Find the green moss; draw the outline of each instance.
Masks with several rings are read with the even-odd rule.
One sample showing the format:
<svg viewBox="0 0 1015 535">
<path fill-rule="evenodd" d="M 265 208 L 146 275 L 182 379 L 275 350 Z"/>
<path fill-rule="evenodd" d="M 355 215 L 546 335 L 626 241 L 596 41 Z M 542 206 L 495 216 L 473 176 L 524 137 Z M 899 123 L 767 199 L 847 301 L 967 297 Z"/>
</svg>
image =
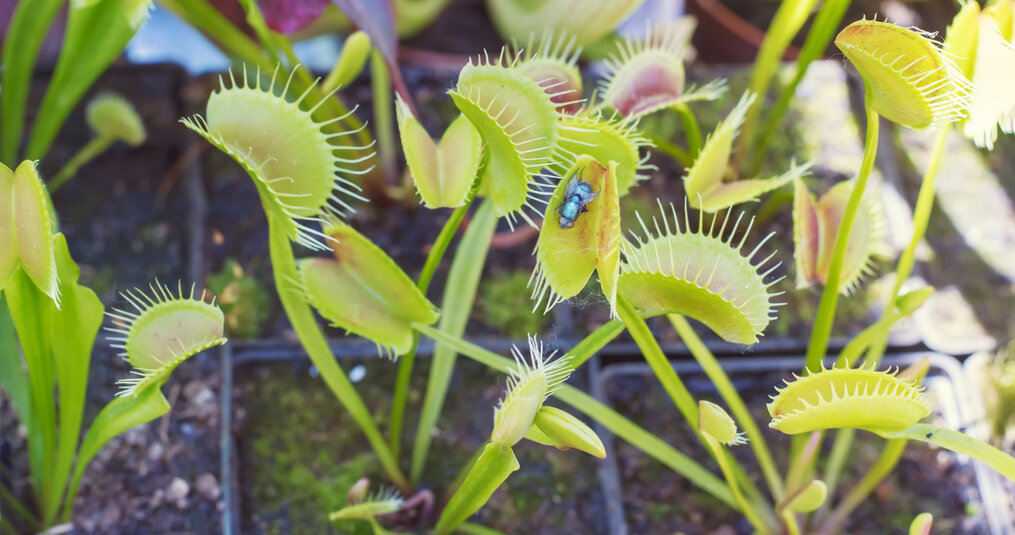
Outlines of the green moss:
<svg viewBox="0 0 1015 535">
<path fill-rule="evenodd" d="M 360 434 L 322 381 L 297 372 L 292 366 L 278 365 L 256 370 L 251 374 L 257 379 L 242 381 L 246 414 L 239 446 L 243 462 L 243 503 L 254 532 L 301 534 L 344 533 L 371 533 L 365 523 L 348 522 L 340 524 L 329 522 L 326 516 L 343 505 L 349 488 L 361 477 L 378 476 L 380 469 L 375 457 L 363 446 Z M 375 403 L 375 410 L 387 410 Z"/>
<path fill-rule="evenodd" d="M 523 338 L 528 334 L 538 334 L 543 330 L 548 320 L 541 309 L 534 311 L 528 286 L 529 272 L 522 270 L 498 271 L 486 279 L 480 286 L 478 304 L 479 317 L 483 323 L 498 329 L 511 338 Z"/>
<path fill-rule="evenodd" d="M 237 374 L 237 387 L 242 397 L 237 404 L 247 411 L 238 435 L 244 533 L 329 534 L 370 534 L 365 522 L 329 523 L 326 516 L 344 504 L 350 486 L 361 477 L 370 477 L 374 488 L 386 482 L 372 452 L 356 426 L 319 377 L 312 377 L 301 364 L 261 364 Z M 521 466 L 480 512 L 478 521 L 506 533 L 533 533 L 538 532 L 599 534 L 606 518 L 596 472 L 598 460 L 573 450 L 564 452 L 524 441 L 514 448 Z M 440 504 L 448 500 L 447 488 L 491 432 L 494 405 L 503 393 L 504 376 L 466 359 L 459 358 L 420 486 L 433 490 Z M 384 423 L 390 410 L 390 398 L 397 367 L 382 359 L 341 360 L 346 371 L 360 364 L 366 369 L 365 378 L 355 385 L 376 421 Z M 422 391 L 428 374 L 429 358 L 419 358 L 409 394 L 402 459 L 408 459 Z"/>
<path fill-rule="evenodd" d="M 234 259 L 228 259 L 220 271 L 207 277 L 207 287 L 217 298 L 217 303 L 225 315 L 225 326 L 227 335 L 232 338 L 249 339 L 257 336 L 269 317 L 269 294 L 258 280 L 246 274 L 241 266 Z"/>
</svg>

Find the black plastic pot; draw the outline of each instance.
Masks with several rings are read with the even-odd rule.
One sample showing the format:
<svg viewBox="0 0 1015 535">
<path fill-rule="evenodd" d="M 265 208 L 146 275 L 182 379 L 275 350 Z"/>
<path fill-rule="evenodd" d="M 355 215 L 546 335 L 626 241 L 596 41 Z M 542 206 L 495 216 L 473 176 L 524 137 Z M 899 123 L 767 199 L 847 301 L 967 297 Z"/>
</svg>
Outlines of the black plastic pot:
<svg viewBox="0 0 1015 535">
<path fill-rule="evenodd" d="M 905 367 L 923 358 L 930 359 L 931 369 L 925 382 L 929 394 L 935 402 L 939 425 L 965 431 L 977 428 L 982 412 L 970 396 L 971 390 L 960 362 L 953 357 L 936 353 L 919 352 L 886 356 L 885 366 Z M 969 498 L 976 522 L 956 528 L 956 532 L 1007 535 L 1015 532 L 1015 516 L 1010 505 L 1011 499 L 1001 484 L 1001 477 L 989 468 L 964 456 L 942 451 L 936 456 L 954 459 L 954 473 L 973 482 L 968 488 L 952 489 L 952 493 Z M 788 378 L 790 373 L 801 370 L 804 360 L 796 357 L 768 357 L 751 359 L 735 358 L 719 359 L 742 395 L 757 386 L 757 381 L 775 372 Z M 639 386 L 650 384 L 653 388 L 637 388 L 637 396 L 661 398 L 659 405 L 676 411 L 660 388 L 655 388 L 657 382 L 651 370 L 645 363 L 624 363 L 606 367 L 602 371 L 597 391 L 604 393 L 605 402 L 615 405 L 617 400 L 610 395 L 618 390 L 618 385 L 627 381 Z M 695 362 L 674 362 L 674 367 L 696 397 L 719 400 L 718 396 Z M 615 535 L 640 532 L 637 526 L 630 526 L 630 514 L 625 522 L 623 504 L 629 500 L 620 481 L 604 481 L 612 490 L 619 485 L 622 498 L 617 500 L 618 506 L 610 511 L 612 526 L 624 524 L 628 529 L 613 531 Z M 605 463 L 615 465 L 607 471 L 631 473 L 631 466 L 616 467 L 620 456 L 612 454 Z M 932 482 L 932 495 L 940 491 L 942 485 L 953 485 L 947 481 Z M 774 447 L 788 446 L 788 442 L 774 434 L 770 442 L 784 442 Z M 761 385 L 766 393 L 774 393 L 774 384 Z M 881 502 L 885 496 L 871 496 L 872 501 Z M 929 448 L 922 444 L 910 444 L 910 448 Z M 947 528 L 936 528 L 934 532 L 949 532 Z M 853 532 L 872 532 L 855 527 Z M 742 524 L 735 527 L 739 530 L 750 528 Z M 626 414 L 636 421 L 636 416 Z"/>
<path fill-rule="evenodd" d="M 955 429 L 969 429 L 978 412 L 962 394 L 969 390 L 960 363 L 952 357 L 933 353 L 908 353 L 887 356 L 885 363 L 891 366 L 906 366 L 925 356 L 931 360 L 932 368 L 927 380 L 928 390 L 936 401 L 942 424 Z M 1007 494 L 999 493 L 1000 488 L 994 471 L 959 457 L 955 469 L 960 473 L 975 473 L 975 484 L 958 491 L 980 502 L 976 533 L 1009 534 L 1014 521 Z M 624 473 L 629 477 L 630 468 L 618 469 L 618 446 L 603 429 L 599 431 L 607 444 L 609 459 L 597 465 L 597 476 L 602 489 L 605 533 L 616 535 L 642 532 L 643 526 L 631 525 L 625 514 Z M 655 380 L 647 366 L 640 362 L 622 362 L 637 358 L 637 353 L 624 353 L 628 348 L 620 346 L 606 350 L 603 358 L 613 362 L 600 368 L 596 358 L 587 364 L 590 392 L 607 403 L 616 403 L 609 395 L 617 382 L 634 378 L 655 385 Z M 222 350 L 224 393 L 232 389 L 230 369 L 242 369 L 268 363 L 299 362 L 305 358 L 299 348 L 289 344 L 256 342 L 237 344 L 232 350 Z M 721 358 L 722 364 L 738 387 L 750 387 L 752 378 L 780 371 L 786 375 L 801 368 L 803 359 L 779 357 Z M 224 498 L 229 505 L 223 514 L 224 533 L 239 533 L 238 482 L 236 475 L 238 461 L 235 452 L 235 438 L 224 431 L 229 427 L 224 425 L 222 437 L 222 480 L 231 482 Z M 696 363 L 688 360 L 675 360 L 674 366 L 696 397 L 711 398 L 715 396 Z M 376 358 L 372 345 L 335 341 L 332 345 L 339 359 L 349 362 L 364 358 Z M 482 344 L 495 351 L 506 353 L 512 342 L 507 340 L 495 340 Z M 230 396 L 223 396 L 222 421 L 226 423 L 233 410 L 229 404 Z M 424 342 L 419 353 L 425 358 L 432 352 L 432 343 Z M 481 418 L 489 418 L 488 407 L 480 406 Z M 645 397 L 658 396 L 660 391 L 641 391 Z M 675 411 L 667 398 L 661 402 L 675 415 Z M 554 345 L 567 345 L 564 339 Z"/>
</svg>

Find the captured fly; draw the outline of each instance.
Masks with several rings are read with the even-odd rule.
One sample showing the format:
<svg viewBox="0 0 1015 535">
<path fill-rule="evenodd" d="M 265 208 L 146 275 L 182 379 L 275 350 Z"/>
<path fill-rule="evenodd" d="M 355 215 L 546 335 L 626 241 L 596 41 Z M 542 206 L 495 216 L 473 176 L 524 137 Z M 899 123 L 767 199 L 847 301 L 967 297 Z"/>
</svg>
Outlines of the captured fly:
<svg viewBox="0 0 1015 535">
<path fill-rule="evenodd" d="M 559 224 L 561 229 L 567 229 L 572 227 L 580 214 L 588 211 L 586 205 L 598 196 L 599 192 L 593 192 L 592 186 L 576 177 L 572 177 L 568 184 L 565 192 L 564 201 L 558 209 L 559 217 Z"/>
</svg>

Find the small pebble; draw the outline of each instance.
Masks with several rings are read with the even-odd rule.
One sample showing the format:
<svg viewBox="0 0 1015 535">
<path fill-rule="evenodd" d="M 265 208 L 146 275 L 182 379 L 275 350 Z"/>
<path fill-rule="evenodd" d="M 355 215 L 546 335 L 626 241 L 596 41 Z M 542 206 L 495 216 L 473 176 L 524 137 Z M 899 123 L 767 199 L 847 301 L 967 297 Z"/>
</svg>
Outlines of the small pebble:
<svg viewBox="0 0 1015 535">
<path fill-rule="evenodd" d="M 165 446 L 160 442 L 154 442 L 148 449 L 147 454 L 147 458 L 151 461 L 157 461 L 161 460 L 165 452 Z"/>
<path fill-rule="evenodd" d="M 176 505 L 178 509 L 185 509 L 188 505 L 187 497 L 190 491 L 190 486 L 183 478 L 175 477 L 165 491 L 165 500 Z"/>
<path fill-rule="evenodd" d="M 119 524 L 122 518 L 122 513 L 119 504 L 113 503 L 109 503 L 102 509 L 99 521 L 100 526 L 108 528 L 113 527 Z"/>
<path fill-rule="evenodd" d="M 200 495 L 207 500 L 212 501 L 217 501 L 221 495 L 221 491 L 216 478 L 212 473 L 202 473 L 195 479 L 195 486 L 198 493 Z"/>
<path fill-rule="evenodd" d="M 351 369 L 349 374 L 349 378 L 352 383 L 357 383 L 361 381 L 365 378 L 366 374 L 366 368 L 362 365 L 358 365 Z"/>
<path fill-rule="evenodd" d="M 188 438 L 193 438 L 195 435 L 195 429 L 193 425 L 185 422 L 180 425 L 180 430 L 183 435 Z"/>
</svg>

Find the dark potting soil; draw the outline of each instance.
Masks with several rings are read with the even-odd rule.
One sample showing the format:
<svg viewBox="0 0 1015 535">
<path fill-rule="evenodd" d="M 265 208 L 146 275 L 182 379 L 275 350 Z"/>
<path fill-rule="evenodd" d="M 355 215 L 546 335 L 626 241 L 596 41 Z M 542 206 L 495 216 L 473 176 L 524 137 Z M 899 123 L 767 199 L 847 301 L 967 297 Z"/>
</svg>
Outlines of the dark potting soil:
<svg viewBox="0 0 1015 535">
<path fill-rule="evenodd" d="M 329 522 L 327 516 L 344 505 L 349 488 L 361 477 L 371 478 L 373 490 L 385 482 L 380 466 L 352 419 L 304 359 L 291 363 L 249 363 L 238 369 L 234 391 L 235 423 L 239 461 L 239 483 L 243 534 L 279 534 L 370 533 L 367 524 L 356 521 Z M 563 452 L 524 441 L 514 448 L 522 469 L 512 474 L 473 521 L 507 533 L 556 534 L 566 533 L 605 534 L 605 510 L 596 472 L 597 460 L 577 451 Z M 504 377 L 466 359 L 459 358 L 422 479 L 422 486 L 434 493 L 437 503 L 436 514 L 446 501 L 448 487 L 492 430 L 493 409 L 504 392 Z M 380 359 L 341 361 L 347 372 L 357 380 L 356 387 L 376 421 L 388 421 L 396 364 Z M 409 397 L 401 459 L 409 459 L 430 359 L 419 359 Z M 388 527 L 411 530 L 427 526 L 423 525 L 396 525 Z"/>
<path fill-rule="evenodd" d="M 149 533 L 174 533 L 213 534 L 221 532 L 221 512 L 219 478 L 219 360 L 214 354 L 202 354 L 181 365 L 162 389 L 173 408 L 168 414 L 150 423 L 131 429 L 108 442 L 86 469 L 75 504 L 70 533 L 115 535 Z M 93 354 L 84 419 L 86 427 L 117 392 L 116 380 L 129 377 L 129 368 L 113 350 L 101 349 Z M 23 433 L 9 406 L 5 402 L 0 420 L 0 442 L 4 443 L 4 472 L 9 471 L 11 486 L 18 495 L 27 500 L 27 460 Z"/>
<path fill-rule="evenodd" d="M 78 174 L 52 195 L 59 218 L 60 231 L 66 235 L 71 255 L 82 269 L 81 282 L 94 290 L 106 304 L 115 301 L 117 292 L 134 287 L 145 287 L 156 278 L 175 287 L 178 280 L 190 282 L 191 276 L 187 270 L 190 223 L 194 208 L 184 188 L 178 163 L 180 155 L 179 107 L 177 93 L 183 75 L 181 69 L 160 66 L 115 68 L 101 78 L 82 102 L 88 102 L 93 96 L 108 92 L 119 93 L 134 105 L 146 126 L 148 137 L 144 144 L 134 149 L 118 142 L 105 153 L 82 167 Z M 50 176 L 93 136 L 84 121 L 84 105 L 71 114 L 52 148 L 40 162 L 42 176 Z M 32 100 L 40 98 L 42 93 L 35 92 Z M 34 111 L 37 102 L 28 107 Z"/>
<path fill-rule="evenodd" d="M 955 454 L 919 443 L 910 443 L 897 467 L 853 514 L 843 529 L 844 533 L 905 534 L 914 516 L 922 512 L 931 512 L 935 518 L 933 532 L 987 535 L 989 530 L 971 465 L 959 463 Z M 621 441 L 614 441 L 627 521 L 632 533 L 659 534 L 684 533 L 688 535 L 722 533 L 752 533 L 746 520 L 713 497 L 699 490 L 687 480 L 665 469 L 634 447 Z M 618 411 L 655 433 L 672 446 L 700 461 L 708 456 L 655 378 L 649 374 L 627 373 L 604 377 L 605 395 Z M 735 374 L 732 379 L 760 426 L 781 471 L 785 471 L 791 438 L 767 427 L 769 419 L 765 406 L 774 390 L 788 373 Z M 867 432 L 858 432 L 840 493 L 848 490 L 876 460 L 885 441 Z M 765 487 L 749 445 L 730 448 L 734 455 L 759 487 Z M 683 378 L 689 389 L 701 398 L 723 403 L 705 376 L 689 375 Z M 713 462 L 703 463 L 716 474 L 720 473 Z M 833 441 L 826 439 L 825 454 Z"/>
</svg>

